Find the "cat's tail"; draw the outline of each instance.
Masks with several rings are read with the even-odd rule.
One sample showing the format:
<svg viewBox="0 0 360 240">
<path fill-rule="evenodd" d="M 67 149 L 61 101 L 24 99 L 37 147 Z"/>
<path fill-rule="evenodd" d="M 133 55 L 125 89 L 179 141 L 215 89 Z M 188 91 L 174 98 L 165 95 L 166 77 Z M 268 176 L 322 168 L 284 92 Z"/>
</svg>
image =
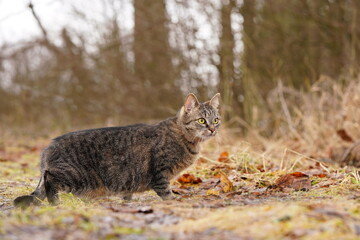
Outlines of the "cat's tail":
<svg viewBox="0 0 360 240">
<path fill-rule="evenodd" d="M 37 187 L 34 192 L 29 195 L 26 195 L 18 197 L 14 200 L 14 206 L 17 207 L 26 208 L 30 206 L 31 205 L 38 205 L 42 202 L 41 201 L 45 199 L 46 195 L 45 191 L 44 176 L 42 176 Z"/>
</svg>

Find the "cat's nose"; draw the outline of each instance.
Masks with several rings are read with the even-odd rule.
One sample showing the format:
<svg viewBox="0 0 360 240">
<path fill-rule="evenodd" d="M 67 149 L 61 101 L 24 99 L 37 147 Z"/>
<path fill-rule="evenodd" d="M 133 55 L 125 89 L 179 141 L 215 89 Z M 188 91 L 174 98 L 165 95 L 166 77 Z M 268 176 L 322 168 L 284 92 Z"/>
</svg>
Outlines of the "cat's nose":
<svg viewBox="0 0 360 240">
<path fill-rule="evenodd" d="M 212 128 L 207 129 L 212 133 L 216 132 L 215 131 L 215 130 L 216 129 Z"/>
</svg>

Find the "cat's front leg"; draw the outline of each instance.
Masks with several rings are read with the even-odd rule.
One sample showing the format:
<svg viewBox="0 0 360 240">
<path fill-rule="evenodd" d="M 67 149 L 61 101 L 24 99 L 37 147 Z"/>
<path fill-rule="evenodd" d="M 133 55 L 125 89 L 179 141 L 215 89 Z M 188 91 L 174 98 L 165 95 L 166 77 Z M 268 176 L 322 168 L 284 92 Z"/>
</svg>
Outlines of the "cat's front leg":
<svg viewBox="0 0 360 240">
<path fill-rule="evenodd" d="M 161 175 L 155 177 L 152 182 L 151 185 L 151 187 L 157 194 L 159 196 L 164 200 L 170 200 L 175 199 L 175 197 L 172 192 L 170 188 L 170 183 L 168 179 L 162 174 L 159 174 Z"/>
</svg>

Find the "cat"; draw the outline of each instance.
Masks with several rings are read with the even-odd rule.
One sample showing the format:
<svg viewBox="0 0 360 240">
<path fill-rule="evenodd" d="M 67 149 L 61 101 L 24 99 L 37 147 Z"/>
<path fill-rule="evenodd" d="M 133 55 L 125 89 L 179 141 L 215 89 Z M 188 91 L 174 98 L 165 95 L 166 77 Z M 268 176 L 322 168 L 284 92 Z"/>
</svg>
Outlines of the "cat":
<svg viewBox="0 0 360 240">
<path fill-rule="evenodd" d="M 138 124 L 121 127 L 111 127 L 71 132 L 55 138 L 49 146 L 43 150 L 41 157 L 41 178 L 35 191 L 29 195 L 21 196 L 14 200 L 14 206 L 25 208 L 33 204 L 37 205 L 47 197 L 50 204 L 57 204 L 59 200 L 58 191 L 70 192 L 76 195 L 91 196 L 121 194 L 125 200 L 131 200 L 132 194 L 136 192 L 141 192 L 152 189 L 164 200 L 175 198 L 170 189 L 170 180 L 192 164 L 196 159 L 202 142 L 216 135 L 221 123 L 219 112 L 220 94 L 214 95 L 210 101 L 200 103 L 195 95 L 191 93 L 187 97 L 184 104 L 176 116 L 162 121 L 154 125 Z"/>
</svg>

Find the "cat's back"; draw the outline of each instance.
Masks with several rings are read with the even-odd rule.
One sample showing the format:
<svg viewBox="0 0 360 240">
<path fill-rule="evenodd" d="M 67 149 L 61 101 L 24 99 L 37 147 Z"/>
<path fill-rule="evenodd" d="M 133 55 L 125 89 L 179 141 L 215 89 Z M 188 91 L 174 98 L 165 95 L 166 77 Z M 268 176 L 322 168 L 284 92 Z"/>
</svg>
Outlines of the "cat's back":
<svg viewBox="0 0 360 240">
<path fill-rule="evenodd" d="M 111 165 L 115 162 L 123 162 L 134 158 L 139 160 L 144 160 L 150 149 L 150 148 L 154 146 L 156 135 L 156 130 L 153 125 L 141 124 L 117 127 L 111 127 L 83 130 L 72 132 L 56 137 L 43 152 L 41 161 L 42 168 L 52 167 L 66 163 L 75 163 L 85 165 L 90 163 L 97 167 L 99 162 L 100 163 Z"/>
<path fill-rule="evenodd" d="M 75 153 L 79 155 L 83 154 L 87 154 L 90 152 L 103 152 L 112 151 L 115 149 L 120 150 L 124 150 L 128 149 L 132 146 L 142 144 L 146 144 L 146 139 L 145 135 L 149 135 L 148 132 L 152 132 L 150 125 L 144 124 L 134 124 L 134 125 L 115 127 L 109 127 L 92 129 L 82 130 L 71 132 L 59 136 L 53 139 L 49 146 L 45 149 L 44 153 L 51 152 L 56 152 L 60 154 Z"/>
<path fill-rule="evenodd" d="M 96 159 L 99 161 L 113 159 L 117 159 L 120 157 L 128 159 L 137 159 L 141 161 L 149 157 L 149 153 L 160 146 L 169 146 L 178 145 L 174 137 L 169 128 L 173 124 L 173 120 L 168 119 L 160 122 L 154 125 L 139 124 L 117 127 L 111 127 L 83 130 L 67 133 L 58 137 L 57 136 L 43 153 L 44 157 L 43 160 L 48 161 L 52 159 L 59 159 L 59 155 L 63 159 L 81 159 L 81 162 L 86 162 L 90 159 Z M 57 157 L 46 157 L 50 155 L 57 155 Z"/>
<path fill-rule="evenodd" d="M 65 143 L 73 144 L 77 142 L 81 142 L 85 143 L 86 142 L 95 144 L 108 143 L 108 141 L 125 140 L 134 140 L 134 138 L 142 136 L 140 135 L 149 128 L 149 125 L 143 124 L 137 124 L 133 125 L 117 127 L 110 127 L 91 129 L 81 130 L 67 133 L 59 136 L 53 139 L 52 145 L 67 144 Z"/>
<path fill-rule="evenodd" d="M 66 141 L 67 140 L 78 138 L 78 139 L 85 138 L 97 137 L 106 136 L 117 136 L 123 134 L 130 133 L 135 133 L 138 131 L 142 129 L 146 129 L 150 125 L 142 124 L 136 124 L 132 125 L 115 127 L 106 127 L 102 128 L 88 129 L 70 132 L 59 136 L 53 139 L 54 142 Z"/>
</svg>

